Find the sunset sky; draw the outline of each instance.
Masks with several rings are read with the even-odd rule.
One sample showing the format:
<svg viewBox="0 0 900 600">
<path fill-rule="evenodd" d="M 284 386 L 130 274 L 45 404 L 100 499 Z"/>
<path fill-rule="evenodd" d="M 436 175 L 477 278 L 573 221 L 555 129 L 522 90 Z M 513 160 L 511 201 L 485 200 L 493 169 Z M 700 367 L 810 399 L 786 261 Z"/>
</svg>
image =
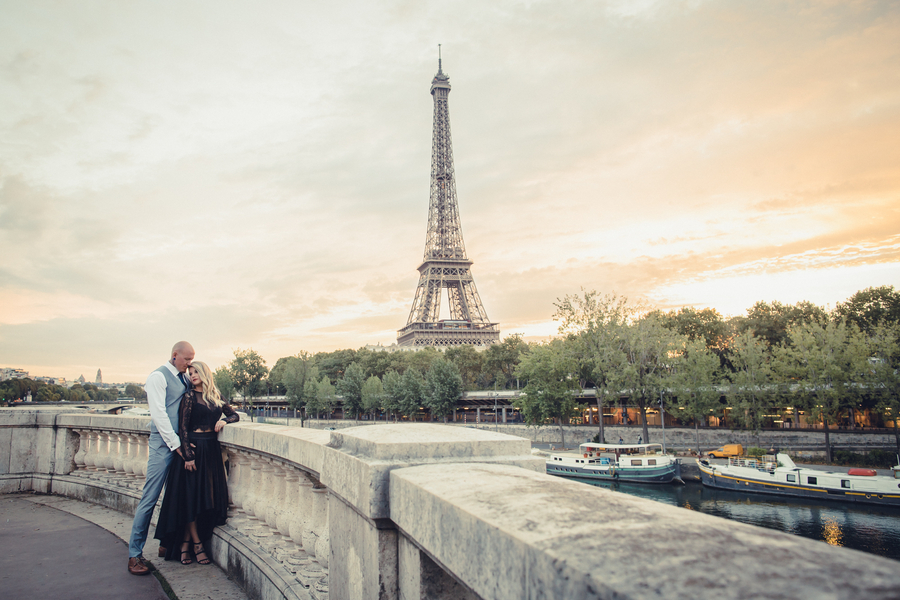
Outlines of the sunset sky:
<svg viewBox="0 0 900 600">
<path fill-rule="evenodd" d="M 537 341 L 555 333 L 553 301 L 582 287 L 645 299 L 661 308 L 714 307 L 725 315 L 743 314 L 757 300 L 810 301 L 829 307 L 868 286 L 900 285 L 900 4 L 895 2 L 543 1 L 515 2 L 104 1 L 57 2 L 0 0 L 0 364 L 40 375 L 92 379 L 100 367 L 106 381 L 140 381 L 166 359 L 173 342 L 186 338 L 213 368 L 227 362 L 236 348 L 254 348 L 272 365 L 283 355 L 394 342 L 409 313 L 425 244 L 433 106 L 429 91 L 441 43 L 444 71 L 451 77 L 450 111 L 460 211 L 466 247 L 485 309 L 502 329 Z"/>
</svg>

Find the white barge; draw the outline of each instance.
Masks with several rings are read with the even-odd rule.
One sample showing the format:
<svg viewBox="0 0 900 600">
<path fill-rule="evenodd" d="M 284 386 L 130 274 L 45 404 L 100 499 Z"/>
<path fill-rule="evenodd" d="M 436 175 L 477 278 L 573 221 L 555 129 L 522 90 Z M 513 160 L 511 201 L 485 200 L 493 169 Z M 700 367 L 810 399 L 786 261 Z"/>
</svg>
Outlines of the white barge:
<svg viewBox="0 0 900 600">
<path fill-rule="evenodd" d="M 561 453 L 553 454 L 546 460 L 546 472 L 553 475 L 586 479 L 646 483 L 669 483 L 673 481 L 681 482 L 680 475 L 680 464 L 677 458 L 663 453 L 661 444 L 606 444 L 586 443 L 580 445 L 578 453 Z"/>
<path fill-rule="evenodd" d="M 697 459 L 702 484 L 713 488 L 756 492 L 788 496 L 803 497 L 882 505 L 900 505 L 900 466 L 892 468 L 893 476 L 878 476 L 873 469 L 850 469 L 846 472 L 825 471 L 816 469 L 799 467 L 785 453 L 758 458 L 734 457 L 729 459 L 727 465 L 714 464 L 704 459 Z"/>
</svg>

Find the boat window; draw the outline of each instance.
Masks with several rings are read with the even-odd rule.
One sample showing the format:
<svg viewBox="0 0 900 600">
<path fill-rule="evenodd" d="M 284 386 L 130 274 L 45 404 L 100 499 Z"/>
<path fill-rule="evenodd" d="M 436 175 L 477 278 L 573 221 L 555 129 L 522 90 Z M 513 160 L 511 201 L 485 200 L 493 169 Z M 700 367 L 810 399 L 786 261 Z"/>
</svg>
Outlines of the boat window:
<svg viewBox="0 0 900 600">
<path fill-rule="evenodd" d="M 639 459 L 636 460 L 632 459 L 631 461 L 631 465 L 635 465 L 640 466 L 642 463 L 643 462 Z"/>
<path fill-rule="evenodd" d="M 647 465 L 656 465 L 656 459 L 648 459 Z"/>
<path fill-rule="evenodd" d="M 796 482 L 796 478 L 794 474 L 787 474 L 786 477 L 788 482 Z"/>
<path fill-rule="evenodd" d="M 807 479 L 807 483 L 811 485 L 817 485 L 817 477 L 808 477 Z"/>
<path fill-rule="evenodd" d="M 851 488 L 850 481 L 848 480 L 841 480 L 841 487 L 844 488 L 850 489 Z"/>
</svg>

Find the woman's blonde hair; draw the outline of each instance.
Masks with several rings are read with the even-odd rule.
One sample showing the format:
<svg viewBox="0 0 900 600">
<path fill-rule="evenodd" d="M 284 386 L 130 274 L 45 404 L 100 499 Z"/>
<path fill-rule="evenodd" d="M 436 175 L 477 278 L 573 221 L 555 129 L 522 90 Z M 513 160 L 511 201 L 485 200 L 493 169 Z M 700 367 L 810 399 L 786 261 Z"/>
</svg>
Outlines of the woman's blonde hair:
<svg viewBox="0 0 900 600">
<path fill-rule="evenodd" d="M 210 369 L 205 363 L 198 361 L 193 361 L 190 367 L 196 371 L 200 378 L 203 387 L 202 396 L 205 403 L 209 406 L 221 407 L 225 404 L 215 383 L 213 375 Z"/>
</svg>

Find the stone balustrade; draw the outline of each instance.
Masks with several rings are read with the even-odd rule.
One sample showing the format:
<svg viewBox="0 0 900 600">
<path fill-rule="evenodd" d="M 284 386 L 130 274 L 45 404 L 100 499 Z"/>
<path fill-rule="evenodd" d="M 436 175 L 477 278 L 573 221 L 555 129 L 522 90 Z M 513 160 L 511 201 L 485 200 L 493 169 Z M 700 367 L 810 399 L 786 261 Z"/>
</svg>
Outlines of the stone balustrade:
<svg viewBox="0 0 900 600">
<path fill-rule="evenodd" d="M 230 506 L 228 525 L 217 528 L 209 547 L 213 560 L 256 598 L 324 599 L 525 598 L 742 598 L 747 597 L 896 598 L 900 585 L 896 562 L 772 531 L 757 528 L 545 475 L 543 459 L 532 457 L 528 440 L 488 431 L 428 424 L 377 425 L 326 431 L 247 423 L 228 425 L 219 436 L 228 469 Z M 46 410 L 0 409 L 0 493 L 30 490 L 69 496 L 133 513 L 141 494 L 147 461 L 148 419 Z"/>
</svg>

